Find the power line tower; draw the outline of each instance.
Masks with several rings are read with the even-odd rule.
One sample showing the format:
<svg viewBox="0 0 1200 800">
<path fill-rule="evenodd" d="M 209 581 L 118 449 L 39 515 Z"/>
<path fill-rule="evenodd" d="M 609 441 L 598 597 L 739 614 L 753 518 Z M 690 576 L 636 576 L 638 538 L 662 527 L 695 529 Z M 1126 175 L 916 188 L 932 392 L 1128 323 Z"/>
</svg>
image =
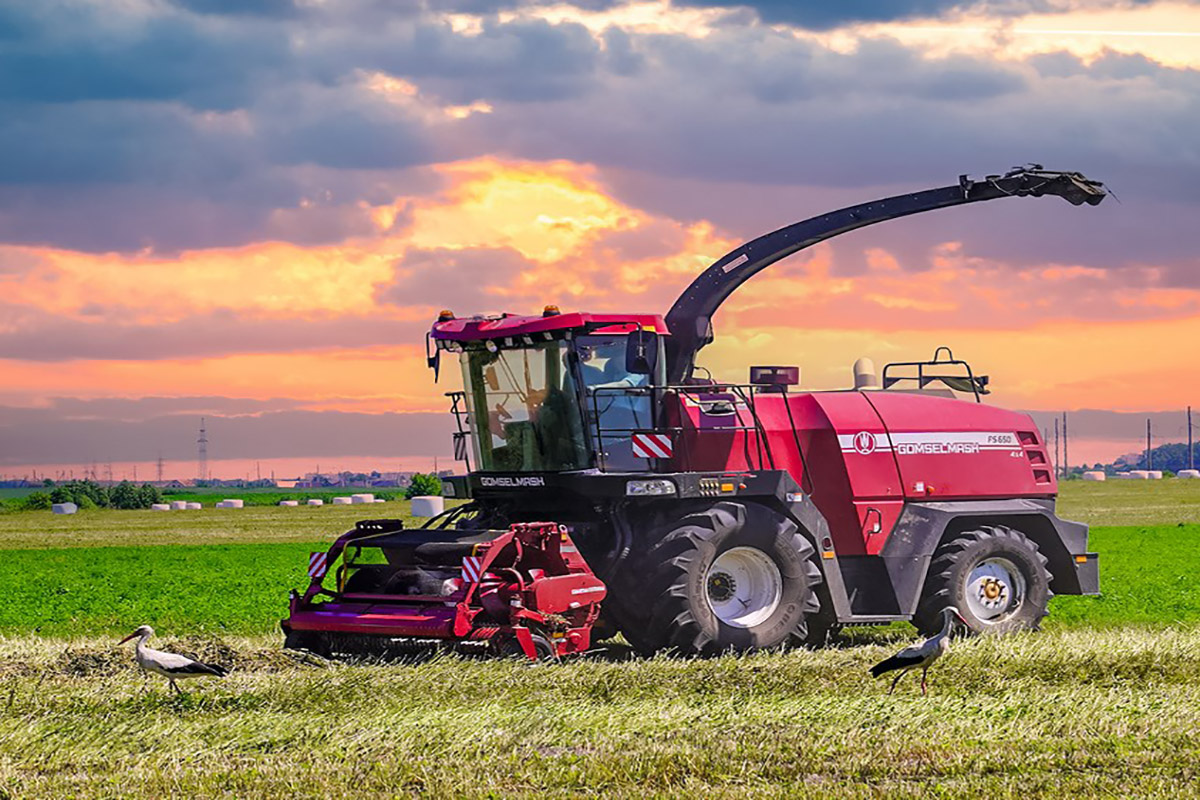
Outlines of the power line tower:
<svg viewBox="0 0 1200 800">
<path fill-rule="evenodd" d="M 206 435 L 205 418 L 202 416 L 199 433 L 199 437 L 197 441 L 198 447 L 198 480 L 207 480 L 208 472 L 208 461 L 207 448 L 208 440 Z"/>
<path fill-rule="evenodd" d="M 164 460 L 160 453 L 157 459 L 156 466 L 156 479 L 158 483 L 162 483 L 164 479 L 163 477 L 164 473 Z"/>
<path fill-rule="evenodd" d="M 1068 417 L 1065 410 L 1062 415 L 1062 446 L 1063 468 L 1063 478 L 1068 477 L 1069 462 L 1068 449 L 1069 436 L 1068 433 Z"/>
<path fill-rule="evenodd" d="M 1191 406 L 1187 406 L 1188 449 L 1188 453 L 1189 469 L 1195 469 L 1195 460 L 1193 440 L 1193 432 L 1192 413 Z"/>
<path fill-rule="evenodd" d="M 1060 455 L 1060 420 L 1056 417 L 1054 421 L 1054 444 L 1055 452 L 1054 456 L 1055 468 L 1055 474 L 1060 477 L 1064 474 L 1062 466 L 1062 461 Z"/>
<path fill-rule="evenodd" d="M 1153 470 L 1152 451 L 1152 426 L 1151 419 L 1147 417 L 1146 428 L 1146 470 Z"/>
</svg>

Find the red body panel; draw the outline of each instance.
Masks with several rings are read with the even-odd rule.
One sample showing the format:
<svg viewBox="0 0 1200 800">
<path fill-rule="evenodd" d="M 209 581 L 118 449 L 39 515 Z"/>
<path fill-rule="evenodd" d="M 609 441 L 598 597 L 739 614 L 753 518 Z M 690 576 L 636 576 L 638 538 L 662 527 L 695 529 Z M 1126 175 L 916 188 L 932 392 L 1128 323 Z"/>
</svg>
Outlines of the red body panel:
<svg viewBox="0 0 1200 800">
<path fill-rule="evenodd" d="M 531 588 L 533 599 L 531 605 L 544 613 L 562 613 L 589 603 L 597 603 L 603 600 L 606 594 L 605 584 L 592 574 L 574 574 L 545 578 L 534 583 Z"/>
<path fill-rule="evenodd" d="M 886 422 L 906 497 L 916 499 L 937 498 L 1030 497 L 1055 495 L 1058 489 L 1035 424 L 1028 415 L 981 404 L 951 399 L 893 392 L 872 392 L 865 395 Z"/>
<path fill-rule="evenodd" d="M 457 613 L 454 607 L 421 604 L 405 605 L 383 605 L 329 602 L 312 609 L 293 611 L 287 622 L 294 630 L 327 631 L 420 638 L 448 638 L 452 636 Z"/>
<path fill-rule="evenodd" d="M 837 552 L 845 556 L 880 553 L 907 500 L 1052 497 L 1058 490 L 1038 430 L 1028 415 L 963 400 L 899 392 L 757 393 L 754 403 L 763 432 L 759 432 L 746 404 L 726 392 L 677 397 L 666 409 L 667 425 L 681 427 L 670 468 L 682 471 L 743 471 L 766 468 L 785 469 L 813 499 L 829 523 Z M 797 441 L 805 454 L 803 462 L 797 450 Z"/>
</svg>

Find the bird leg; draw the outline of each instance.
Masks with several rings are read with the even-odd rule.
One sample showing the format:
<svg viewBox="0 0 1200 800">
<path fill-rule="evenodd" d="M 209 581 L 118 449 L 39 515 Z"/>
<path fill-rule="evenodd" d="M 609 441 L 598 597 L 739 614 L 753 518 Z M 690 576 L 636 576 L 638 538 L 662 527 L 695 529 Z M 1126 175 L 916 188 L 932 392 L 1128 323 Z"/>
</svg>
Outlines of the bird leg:
<svg viewBox="0 0 1200 800">
<path fill-rule="evenodd" d="M 927 693 L 927 675 L 928 667 L 924 667 L 922 673 L 921 688 L 922 694 L 924 697 Z"/>
<path fill-rule="evenodd" d="M 890 695 L 893 693 L 896 686 L 901 677 L 906 674 L 907 670 L 902 670 L 897 674 L 892 683 L 888 693 Z"/>
<path fill-rule="evenodd" d="M 183 694 L 177 685 L 173 678 L 169 678 L 169 683 L 172 689 L 179 695 Z"/>
</svg>

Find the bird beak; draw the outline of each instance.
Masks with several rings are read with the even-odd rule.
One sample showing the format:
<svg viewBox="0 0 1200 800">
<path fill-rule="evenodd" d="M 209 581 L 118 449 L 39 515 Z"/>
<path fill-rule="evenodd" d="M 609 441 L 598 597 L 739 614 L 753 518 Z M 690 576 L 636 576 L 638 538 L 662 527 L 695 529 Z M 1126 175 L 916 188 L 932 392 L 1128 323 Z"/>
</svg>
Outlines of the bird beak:
<svg viewBox="0 0 1200 800">
<path fill-rule="evenodd" d="M 137 637 L 137 632 L 135 632 L 126 637 L 119 642 L 118 641 L 118 645 L 121 645 Z"/>
<path fill-rule="evenodd" d="M 965 618 L 960 614 L 956 613 L 955 615 L 958 621 L 965 627 L 969 627 L 969 624 Z"/>
</svg>

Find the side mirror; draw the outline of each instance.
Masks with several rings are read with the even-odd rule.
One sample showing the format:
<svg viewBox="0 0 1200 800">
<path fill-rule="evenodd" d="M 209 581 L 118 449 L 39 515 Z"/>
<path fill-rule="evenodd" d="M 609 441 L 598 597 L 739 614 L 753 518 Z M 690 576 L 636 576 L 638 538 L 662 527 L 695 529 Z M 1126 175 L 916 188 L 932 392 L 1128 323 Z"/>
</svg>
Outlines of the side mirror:
<svg viewBox="0 0 1200 800">
<path fill-rule="evenodd" d="M 431 337 L 431 333 L 426 332 L 426 345 L 427 365 L 434 371 L 435 383 L 437 383 L 440 370 L 440 365 L 441 351 Z"/>
<path fill-rule="evenodd" d="M 498 377 L 494 366 L 489 366 L 484 373 L 484 379 L 489 388 L 494 391 L 498 391 L 500 387 Z"/>
<path fill-rule="evenodd" d="M 628 335 L 625 362 L 626 371 L 631 374 L 648 375 L 653 375 L 656 370 L 659 348 L 656 334 L 644 330 L 640 327 Z"/>
</svg>

